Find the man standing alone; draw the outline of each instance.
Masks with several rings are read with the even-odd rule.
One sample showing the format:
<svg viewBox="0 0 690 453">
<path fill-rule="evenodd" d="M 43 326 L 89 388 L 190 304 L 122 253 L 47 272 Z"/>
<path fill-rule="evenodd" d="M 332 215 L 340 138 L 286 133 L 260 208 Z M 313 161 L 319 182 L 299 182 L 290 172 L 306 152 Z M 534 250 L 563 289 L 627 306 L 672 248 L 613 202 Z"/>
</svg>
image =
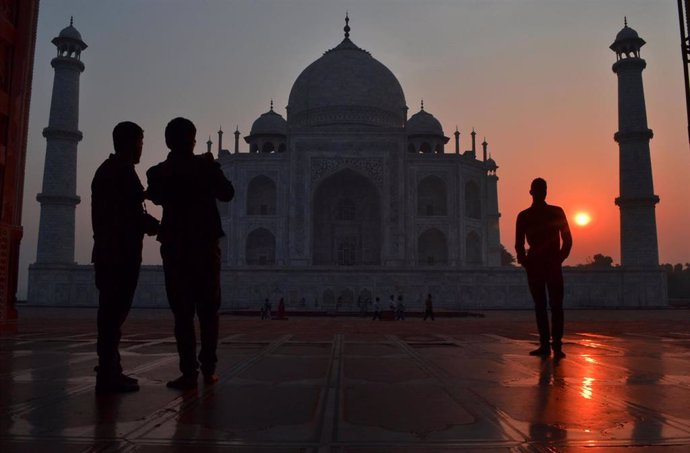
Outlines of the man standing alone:
<svg viewBox="0 0 690 453">
<path fill-rule="evenodd" d="M 216 200 L 227 202 L 231 200 L 234 194 L 233 186 L 225 177 L 219 165 L 210 153 L 194 155 L 196 128 L 190 120 L 183 118 L 175 118 L 169 122 L 165 130 L 166 144 L 170 150 L 166 160 L 148 170 L 148 196 L 155 203 L 164 207 L 158 239 L 160 243 L 168 301 L 174 315 L 175 331 L 181 376 L 167 383 L 168 387 L 180 390 L 187 390 L 196 387 L 200 361 L 205 384 L 213 384 L 219 379 L 215 373 L 217 360 L 216 352 L 218 339 L 218 312 L 220 305 L 220 253 L 218 241 L 223 235 Z M 199 317 L 201 347 L 197 362 L 196 341 L 194 322 L 195 312 Z"/>
<path fill-rule="evenodd" d="M 566 216 L 562 208 L 547 204 L 545 200 L 547 193 L 547 185 L 545 179 L 537 178 L 532 181 L 530 191 L 533 201 L 531 207 L 519 213 L 516 224 L 516 238 L 515 247 L 518 263 L 526 268 L 529 288 L 535 305 L 536 318 L 540 341 L 540 347 L 529 354 L 537 356 L 547 356 L 551 353 L 549 342 L 551 337 L 555 359 L 565 358 L 562 348 L 562 339 L 564 327 L 563 300 L 564 288 L 561 264 L 568 256 L 572 247 L 572 239 Z M 547 289 L 548 291 L 548 302 L 551 308 L 552 324 L 550 332 L 547 310 Z M 529 246 L 529 251 L 525 251 L 525 239 Z"/>
<path fill-rule="evenodd" d="M 126 392 L 139 390 L 137 380 L 123 374 L 118 349 L 121 336 L 121 328 L 130 310 L 138 279 L 142 256 L 143 234 L 157 234 L 158 220 L 145 213 L 143 206 L 144 190 L 133 166 L 139 163 L 143 146 L 143 129 L 133 122 L 120 122 L 114 129 L 112 134 L 115 152 L 97 169 L 92 184 L 92 223 L 94 235 L 92 258 L 94 265 L 96 285 L 99 291 L 99 305 L 97 317 L 97 347 L 98 359 L 96 393 Z"/>
</svg>

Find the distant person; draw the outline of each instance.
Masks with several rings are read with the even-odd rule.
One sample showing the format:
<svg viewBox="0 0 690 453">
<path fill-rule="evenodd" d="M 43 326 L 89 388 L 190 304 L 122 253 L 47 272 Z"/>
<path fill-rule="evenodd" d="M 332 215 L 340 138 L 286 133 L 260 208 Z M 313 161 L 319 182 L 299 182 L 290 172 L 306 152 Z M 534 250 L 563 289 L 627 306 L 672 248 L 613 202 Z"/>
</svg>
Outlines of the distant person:
<svg viewBox="0 0 690 453">
<path fill-rule="evenodd" d="M 197 385 L 199 361 L 205 384 L 213 384 L 219 379 L 215 373 L 217 360 L 216 352 L 218 339 L 218 312 L 220 305 L 220 252 L 218 241 L 223 235 L 216 200 L 227 202 L 233 198 L 234 189 L 211 154 L 194 155 L 196 128 L 192 122 L 184 118 L 175 118 L 169 122 L 165 130 L 165 140 L 170 152 L 165 160 L 147 171 L 149 197 L 155 203 L 163 207 L 162 221 L 158 238 L 160 242 L 168 301 L 174 315 L 175 331 L 181 376 L 167 383 L 168 387 L 180 390 L 191 389 Z M 199 319 L 201 347 L 197 362 L 194 320 L 195 312 Z"/>
<path fill-rule="evenodd" d="M 431 294 L 428 294 L 428 295 L 425 302 L 425 314 L 423 319 L 425 322 L 429 316 L 433 322 L 434 318 L 433 307 L 432 298 Z"/>
<path fill-rule="evenodd" d="M 97 349 L 98 359 L 96 391 L 100 393 L 139 391 L 138 381 L 122 373 L 119 349 L 122 326 L 130 310 L 138 279 L 142 256 L 143 234 L 155 235 L 157 231 L 158 221 L 146 213 L 143 204 L 145 196 L 144 189 L 134 168 L 139 163 L 143 146 L 143 129 L 133 122 L 121 122 L 114 127 L 112 134 L 115 153 L 110 155 L 98 168 L 92 182 L 91 214 L 94 237 L 93 258 L 96 285 L 99 291 L 99 304 L 97 318 Z"/>
<path fill-rule="evenodd" d="M 272 316 L 271 309 L 272 311 L 272 305 L 269 299 L 270 298 L 266 298 L 264 302 L 263 310 L 264 316 L 265 317 L 261 319 L 268 319 L 270 320 Z"/>
<path fill-rule="evenodd" d="M 379 297 L 376 297 L 373 306 L 373 316 L 372 320 L 376 320 L 377 319 L 381 321 L 382 319 L 381 312 L 381 308 L 380 301 Z"/>
<path fill-rule="evenodd" d="M 260 311 L 260 319 L 262 320 L 266 319 L 266 303 L 267 299 L 261 304 Z"/>
<path fill-rule="evenodd" d="M 281 319 L 281 320 L 286 318 L 285 313 L 285 307 L 284 298 L 281 297 L 278 304 L 277 319 Z"/>
<path fill-rule="evenodd" d="M 399 295 L 397 300 L 396 311 L 396 320 L 405 320 L 405 307 L 403 303 L 403 296 Z"/>
<path fill-rule="evenodd" d="M 565 358 L 565 354 L 562 350 L 562 340 L 564 328 L 563 300 L 564 288 L 561 263 L 569 256 L 572 246 L 572 239 L 566 216 L 562 208 L 547 204 L 545 200 L 547 193 L 547 185 L 545 179 L 537 178 L 532 181 L 530 191 L 533 201 L 531 207 L 519 213 L 516 224 L 516 237 L 515 248 L 518 262 L 526 269 L 529 287 L 535 306 L 536 318 L 540 341 L 540 347 L 529 354 L 537 356 L 548 356 L 551 352 L 549 342 L 551 337 L 554 356 L 557 359 Z M 552 319 L 552 327 L 550 333 L 547 309 L 547 290 Z M 525 239 L 529 246 L 529 250 L 525 252 Z"/>
</svg>

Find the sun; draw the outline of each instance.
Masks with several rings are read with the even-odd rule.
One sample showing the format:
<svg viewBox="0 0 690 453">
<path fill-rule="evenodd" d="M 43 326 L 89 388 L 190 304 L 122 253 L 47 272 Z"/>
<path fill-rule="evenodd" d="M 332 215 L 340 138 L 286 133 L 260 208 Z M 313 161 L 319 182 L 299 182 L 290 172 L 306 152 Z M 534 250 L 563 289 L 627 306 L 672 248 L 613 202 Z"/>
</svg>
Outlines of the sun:
<svg viewBox="0 0 690 453">
<path fill-rule="evenodd" d="M 578 226 L 584 226 L 588 225 L 591 221 L 591 217 L 588 213 L 584 212 L 578 212 L 575 216 L 574 218 L 575 222 Z"/>
</svg>

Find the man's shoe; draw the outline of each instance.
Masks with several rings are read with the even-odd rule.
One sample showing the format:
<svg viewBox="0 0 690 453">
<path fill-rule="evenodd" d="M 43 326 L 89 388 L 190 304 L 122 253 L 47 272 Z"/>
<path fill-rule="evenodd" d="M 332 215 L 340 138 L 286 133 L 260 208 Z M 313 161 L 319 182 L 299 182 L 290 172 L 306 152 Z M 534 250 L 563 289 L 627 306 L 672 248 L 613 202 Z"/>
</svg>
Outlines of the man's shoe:
<svg viewBox="0 0 690 453">
<path fill-rule="evenodd" d="M 173 389 L 180 390 L 184 391 L 192 389 L 197 387 L 197 374 L 193 375 L 183 375 L 174 380 L 167 382 L 166 386 Z"/>
<path fill-rule="evenodd" d="M 562 359 L 566 357 L 566 354 L 560 349 L 554 349 L 554 360 L 558 360 Z"/>
<path fill-rule="evenodd" d="M 134 378 L 135 377 L 128 376 L 124 374 L 120 374 L 120 378 L 123 380 L 132 384 L 138 384 L 138 379 Z"/>
<path fill-rule="evenodd" d="M 208 385 L 212 385 L 218 382 L 219 381 L 219 377 L 217 374 L 213 373 L 205 373 L 204 372 L 203 377 L 204 384 Z"/>
<path fill-rule="evenodd" d="M 546 347 L 542 346 L 537 349 L 529 352 L 530 357 L 531 356 L 548 356 L 552 353 L 550 349 L 547 345 Z"/>
<path fill-rule="evenodd" d="M 120 374 L 121 375 L 107 376 L 103 376 L 97 377 L 96 389 L 96 393 L 102 394 L 109 393 L 120 393 L 135 392 L 139 390 L 140 388 L 136 380 Z"/>
</svg>

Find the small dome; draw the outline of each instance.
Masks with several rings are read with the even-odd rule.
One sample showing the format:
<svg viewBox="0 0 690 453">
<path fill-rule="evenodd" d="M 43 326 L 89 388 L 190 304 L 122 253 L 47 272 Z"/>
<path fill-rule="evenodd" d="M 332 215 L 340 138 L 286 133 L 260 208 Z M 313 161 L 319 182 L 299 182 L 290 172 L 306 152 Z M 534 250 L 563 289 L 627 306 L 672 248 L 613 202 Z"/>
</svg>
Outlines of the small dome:
<svg viewBox="0 0 690 453">
<path fill-rule="evenodd" d="M 639 52 L 640 48 L 646 44 L 646 43 L 633 28 L 628 27 L 626 18 L 624 27 L 619 31 L 613 44 L 611 44 L 610 49 L 618 53 Z"/>
<path fill-rule="evenodd" d="M 65 38 L 77 40 L 81 41 L 82 39 L 80 32 L 72 25 L 70 25 L 60 31 L 59 36 L 61 38 Z"/>
<path fill-rule="evenodd" d="M 489 157 L 486 162 L 486 166 L 487 166 L 489 170 L 496 170 L 498 167 L 495 161 L 490 157 Z"/>
<path fill-rule="evenodd" d="M 271 110 L 261 115 L 252 125 L 250 135 L 287 135 L 287 122 L 282 116 L 271 109 Z"/>
<path fill-rule="evenodd" d="M 639 39 L 639 35 L 638 34 L 635 30 L 631 28 L 626 25 L 616 36 L 616 41 L 626 40 L 631 39 Z"/>
<path fill-rule="evenodd" d="M 441 123 L 431 114 L 424 110 L 420 110 L 409 118 L 407 122 L 407 132 L 408 136 L 413 135 L 438 135 L 442 136 L 444 135 Z"/>
</svg>

